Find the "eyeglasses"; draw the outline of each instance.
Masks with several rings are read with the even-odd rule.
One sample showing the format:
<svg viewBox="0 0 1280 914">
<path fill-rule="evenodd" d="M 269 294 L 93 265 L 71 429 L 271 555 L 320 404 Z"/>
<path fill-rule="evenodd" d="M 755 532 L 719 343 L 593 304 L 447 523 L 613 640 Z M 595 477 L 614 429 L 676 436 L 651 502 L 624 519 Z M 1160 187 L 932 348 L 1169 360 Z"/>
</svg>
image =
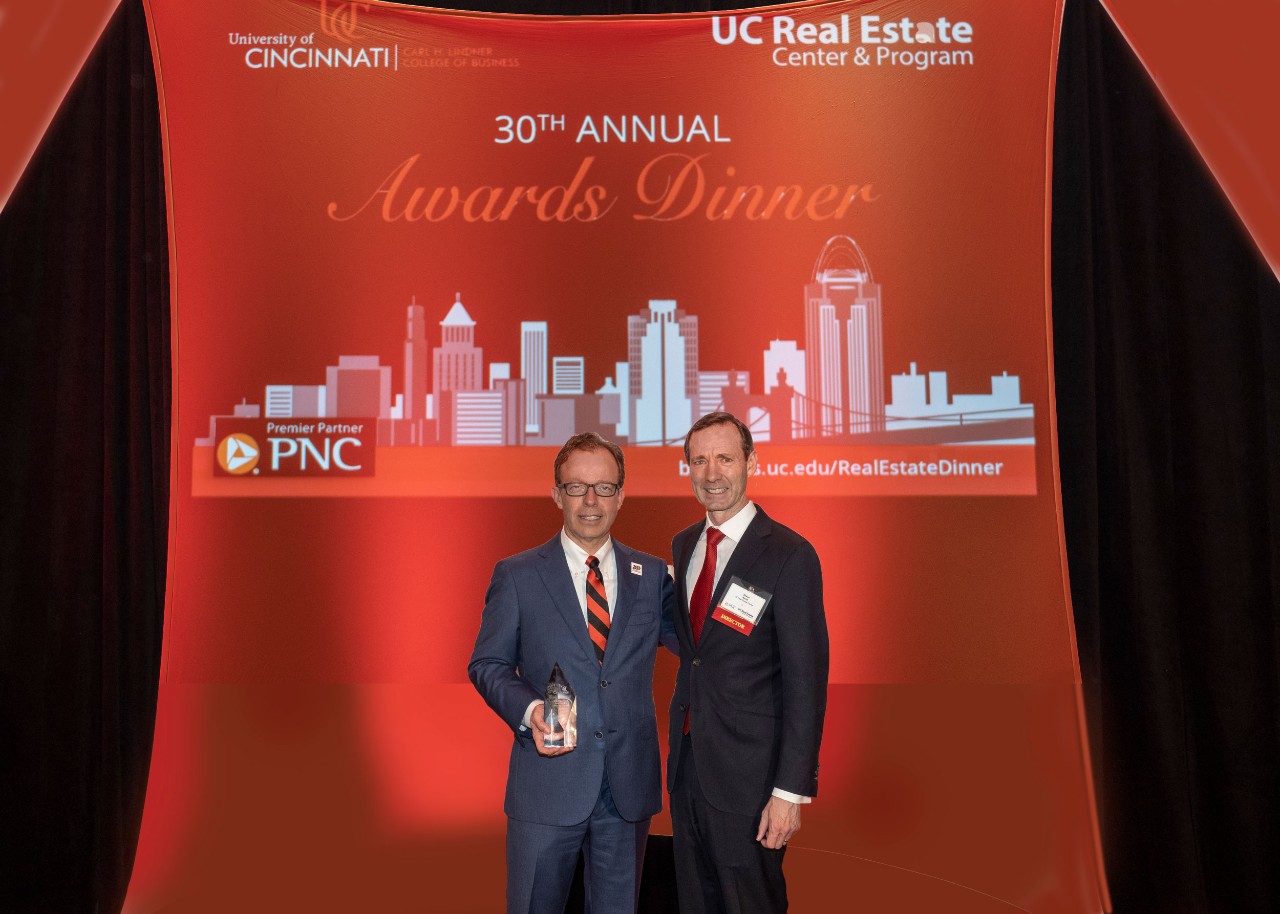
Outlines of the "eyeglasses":
<svg viewBox="0 0 1280 914">
<path fill-rule="evenodd" d="M 566 494 L 573 497 L 581 497 L 586 495 L 588 489 L 592 489 L 597 497 L 608 498 L 617 494 L 621 486 L 617 484 L 604 482 L 592 484 L 576 482 L 558 484 L 558 487 Z"/>
</svg>

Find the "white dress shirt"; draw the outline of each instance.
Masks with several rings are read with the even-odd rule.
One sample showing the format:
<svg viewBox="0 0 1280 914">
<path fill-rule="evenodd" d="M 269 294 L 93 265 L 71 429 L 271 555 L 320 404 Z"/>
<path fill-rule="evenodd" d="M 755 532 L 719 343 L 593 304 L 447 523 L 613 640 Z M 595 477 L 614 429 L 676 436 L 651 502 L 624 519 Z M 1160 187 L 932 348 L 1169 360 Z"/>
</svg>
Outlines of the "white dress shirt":
<svg viewBox="0 0 1280 914">
<path fill-rule="evenodd" d="M 717 551 L 717 564 L 712 589 L 713 593 L 738 543 L 745 534 L 747 528 L 756 515 L 757 507 L 750 501 L 731 518 L 717 528 L 724 534 L 724 539 L 719 543 Z M 704 563 L 707 531 L 713 526 L 709 516 L 696 544 L 686 575 L 686 593 L 691 596 Z"/>
<path fill-rule="evenodd" d="M 757 513 L 757 507 L 749 500 L 746 505 L 733 516 L 718 527 L 724 535 L 717 548 L 717 562 L 712 591 L 718 586 L 721 576 L 738 544 Z M 686 594 L 691 596 L 705 560 L 707 530 L 714 526 L 709 516 L 696 544 L 686 574 Z M 775 787 L 772 791 L 773 795 L 793 803 L 802 804 L 812 803 L 812 798 L 792 793 Z"/>
<path fill-rule="evenodd" d="M 600 571 L 604 580 L 606 597 L 608 604 L 610 619 L 613 617 L 617 599 L 617 565 L 611 537 L 594 553 L 588 554 L 561 529 L 560 540 L 567 564 L 572 577 L 582 616 L 584 629 L 588 626 L 588 620 L 585 588 L 588 569 L 587 560 L 592 554 L 598 559 Z M 526 710 L 522 723 L 522 728 L 529 728 L 531 711 L 543 700 L 539 699 L 530 703 Z"/>
<path fill-rule="evenodd" d="M 585 587 L 588 569 L 587 560 L 591 554 L 587 553 L 562 530 L 560 538 L 569 570 L 573 578 L 574 586 L 582 613 L 584 627 L 588 622 Z M 617 598 L 617 571 L 611 537 L 593 554 L 599 561 L 599 566 L 604 582 L 610 617 L 612 620 Z"/>
</svg>

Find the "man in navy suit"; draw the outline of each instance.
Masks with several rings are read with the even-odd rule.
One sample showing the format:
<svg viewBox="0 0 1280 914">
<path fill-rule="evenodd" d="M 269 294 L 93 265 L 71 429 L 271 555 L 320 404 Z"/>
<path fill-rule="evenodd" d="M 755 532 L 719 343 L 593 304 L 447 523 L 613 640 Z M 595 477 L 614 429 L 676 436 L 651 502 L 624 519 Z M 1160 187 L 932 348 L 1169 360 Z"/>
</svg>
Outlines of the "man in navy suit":
<svg viewBox="0 0 1280 914">
<path fill-rule="evenodd" d="M 563 515 L 563 529 L 542 546 L 500 561 L 494 569 L 469 670 L 470 678 L 486 702 L 514 732 L 504 806 L 507 817 L 507 909 L 510 914 L 555 914 L 564 910 L 580 850 L 584 854 L 587 909 L 594 914 L 634 914 L 650 817 L 661 809 L 661 770 L 652 682 L 656 651 L 661 639 L 674 651 L 673 586 L 662 560 L 627 548 L 610 537 L 610 529 L 623 502 L 624 460 L 621 449 L 592 432 L 570 437 L 555 459 L 552 496 Z M 577 748 L 548 747 L 543 697 L 549 677 L 557 663 L 577 696 Z"/>
<path fill-rule="evenodd" d="M 798 534 L 770 518 L 746 496 L 747 480 L 758 468 L 750 429 L 730 413 L 714 412 L 694 422 L 683 447 L 695 495 L 707 516 L 673 539 L 680 663 L 672 706 L 667 781 L 671 802 L 680 914 L 778 914 L 788 907 L 782 864 L 788 840 L 800 828 L 800 809 L 816 796 L 819 751 L 825 711 L 829 653 L 820 564 L 814 548 Z"/>
</svg>

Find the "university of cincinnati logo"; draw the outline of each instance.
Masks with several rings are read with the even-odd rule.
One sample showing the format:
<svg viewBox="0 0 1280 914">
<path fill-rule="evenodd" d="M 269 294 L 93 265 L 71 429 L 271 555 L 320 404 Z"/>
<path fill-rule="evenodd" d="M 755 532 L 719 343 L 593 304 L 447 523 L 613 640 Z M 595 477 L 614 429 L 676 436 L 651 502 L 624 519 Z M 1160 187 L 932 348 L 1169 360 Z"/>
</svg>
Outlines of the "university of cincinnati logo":
<svg viewBox="0 0 1280 914">
<path fill-rule="evenodd" d="M 326 0 L 321 0 L 320 14 L 321 28 L 323 32 L 350 44 L 357 31 L 358 11 L 362 9 L 366 11 L 371 7 L 369 3 L 339 3 L 330 8 Z"/>
<path fill-rule="evenodd" d="M 216 457 L 223 470 L 232 475 L 243 475 L 252 472 L 258 464 L 260 453 L 260 448 L 255 438 L 243 433 L 233 433 L 222 439 L 217 448 Z"/>
</svg>

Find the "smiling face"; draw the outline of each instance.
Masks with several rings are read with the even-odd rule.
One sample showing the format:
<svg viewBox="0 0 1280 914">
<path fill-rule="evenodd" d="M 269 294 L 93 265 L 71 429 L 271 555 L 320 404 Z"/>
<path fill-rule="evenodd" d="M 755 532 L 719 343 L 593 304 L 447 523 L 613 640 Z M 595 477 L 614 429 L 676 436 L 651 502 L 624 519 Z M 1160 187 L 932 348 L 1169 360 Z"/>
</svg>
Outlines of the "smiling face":
<svg viewBox="0 0 1280 914">
<path fill-rule="evenodd" d="M 589 488 L 585 495 L 577 497 L 568 495 L 557 486 L 552 493 L 557 506 L 563 510 L 565 532 L 576 544 L 589 553 L 593 553 L 605 542 L 624 497 L 621 488 L 612 497 L 602 498 Z M 619 469 L 612 455 L 603 447 L 593 450 L 574 450 L 560 468 L 561 483 L 618 483 Z"/>
<path fill-rule="evenodd" d="M 689 438 L 689 458 L 690 474 L 695 497 L 706 509 L 712 524 L 719 525 L 734 516 L 747 503 L 746 488 L 748 477 L 756 472 L 757 464 L 756 454 L 744 455 L 742 439 L 737 429 L 731 424 L 723 423 L 698 430 Z"/>
</svg>

